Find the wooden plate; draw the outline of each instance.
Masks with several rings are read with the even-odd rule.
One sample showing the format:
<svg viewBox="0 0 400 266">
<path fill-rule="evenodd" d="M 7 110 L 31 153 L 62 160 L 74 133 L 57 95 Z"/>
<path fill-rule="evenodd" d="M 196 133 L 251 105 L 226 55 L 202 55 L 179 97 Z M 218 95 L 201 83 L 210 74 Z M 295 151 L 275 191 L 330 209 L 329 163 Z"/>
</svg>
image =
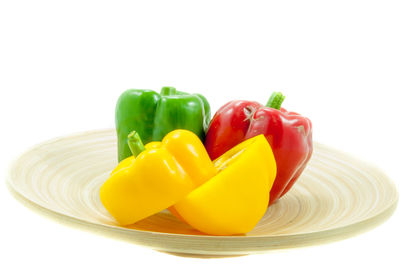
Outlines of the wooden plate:
<svg viewBox="0 0 400 266">
<path fill-rule="evenodd" d="M 22 198 L 38 209 L 44 210 L 70 224 L 79 224 L 82 228 L 91 229 L 106 235 L 126 240 L 158 250 L 180 253 L 216 255 L 235 255 L 262 252 L 267 250 L 311 245 L 345 238 L 369 229 L 381 223 L 393 213 L 397 204 L 398 196 L 395 186 L 382 172 L 368 164 L 328 147 L 316 143 L 313 156 L 306 170 L 290 192 L 270 208 L 254 230 L 243 236 L 210 236 L 202 234 L 176 219 L 167 210 L 127 227 L 120 227 L 103 207 L 99 198 L 99 188 L 116 164 L 116 137 L 113 129 L 86 132 L 45 142 L 29 150 L 16 160 L 11 169 L 8 181 L 10 187 Z"/>
</svg>

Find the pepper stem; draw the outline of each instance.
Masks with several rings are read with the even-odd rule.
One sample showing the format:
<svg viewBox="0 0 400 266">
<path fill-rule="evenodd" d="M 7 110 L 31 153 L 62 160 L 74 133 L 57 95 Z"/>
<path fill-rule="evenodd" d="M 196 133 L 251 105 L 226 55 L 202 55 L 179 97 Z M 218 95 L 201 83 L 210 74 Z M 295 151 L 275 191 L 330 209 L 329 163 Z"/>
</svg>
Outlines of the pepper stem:
<svg viewBox="0 0 400 266">
<path fill-rule="evenodd" d="M 175 95 L 176 93 L 176 88 L 172 87 L 162 87 L 160 94 L 162 96 L 166 96 Z"/>
<path fill-rule="evenodd" d="M 268 107 L 273 108 L 279 110 L 280 110 L 281 105 L 285 98 L 285 96 L 280 92 L 273 92 L 268 101 L 266 105 Z"/>
<path fill-rule="evenodd" d="M 136 131 L 132 131 L 128 136 L 128 145 L 132 153 L 135 157 L 139 155 L 141 152 L 145 150 L 145 148 L 141 139 L 139 135 Z"/>
</svg>

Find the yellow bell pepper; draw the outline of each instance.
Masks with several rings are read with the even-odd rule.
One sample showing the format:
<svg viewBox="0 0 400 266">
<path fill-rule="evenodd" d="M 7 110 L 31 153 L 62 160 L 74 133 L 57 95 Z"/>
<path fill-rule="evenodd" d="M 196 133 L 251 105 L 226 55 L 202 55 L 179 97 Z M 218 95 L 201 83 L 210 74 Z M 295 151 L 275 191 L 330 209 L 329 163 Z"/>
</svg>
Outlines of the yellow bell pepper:
<svg viewBox="0 0 400 266">
<path fill-rule="evenodd" d="M 195 188 L 215 175 L 217 171 L 210 159 L 200 139 L 192 132 L 185 130 L 175 130 L 166 135 L 161 142 L 151 142 L 144 147 L 137 132 L 132 132 L 128 137 L 128 143 L 134 155 L 123 160 L 112 172 L 109 178 L 102 186 L 100 190 L 100 198 L 103 205 L 116 220 L 122 225 L 132 224 L 171 206 L 183 198 Z"/>
<path fill-rule="evenodd" d="M 174 205 L 175 209 L 186 222 L 198 230 L 208 234 L 217 235 L 224 235 L 243 234 L 252 230 L 265 213 L 267 209 L 269 201 L 269 192 L 275 179 L 276 173 L 276 164 L 272 150 L 266 139 L 263 135 L 259 135 L 241 143 L 225 153 L 214 161 L 214 165 L 218 169 L 218 173 L 212 178 L 194 190 L 183 199 Z"/>
<path fill-rule="evenodd" d="M 192 132 L 185 130 L 176 130 L 171 132 L 160 142 L 151 142 L 144 147 L 135 131 L 128 136 L 128 143 L 134 155 L 125 159 L 114 169 L 109 178 L 102 186 L 100 190 L 100 198 L 104 206 L 115 218 L 122 225 L 131 224 L 167 208 L 178 217 L 196 229 L 205 233 L 216 235 L 224 235 L 243 234 L 251 231 L 262 217 L 267 209 L 269 200 L 269 193 L 276 175 L 276 164 L 272 150 L 264 136 L 260 135 L 247 140 L 236 146 L 212 162 L 209 158 L 205 149 L 198 137 Z"/>
</svg>

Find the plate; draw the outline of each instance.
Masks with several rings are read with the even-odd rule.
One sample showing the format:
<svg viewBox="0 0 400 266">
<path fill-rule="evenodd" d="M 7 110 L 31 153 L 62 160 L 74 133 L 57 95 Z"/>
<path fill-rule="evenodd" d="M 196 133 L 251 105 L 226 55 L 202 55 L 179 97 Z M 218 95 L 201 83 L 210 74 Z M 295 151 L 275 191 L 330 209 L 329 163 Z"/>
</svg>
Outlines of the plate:
<svg viewBox="0 0 400 266">
<path fill-rule="evenodd" d="M 11 168 L 7 183 L 16 196 L 36 209 L 69 224 L 95 232 L 152 248 L 157 250 L 176 253 L 212 255 L 238 255 L 264 252 L 268 250 L 288 248 L 318 244 L 346 238 L 370 229 L 381 223 L 393 213 L 397 205 L 398 195 L 395 185 L 379 169 L 346 154 L 321 144 L 315 143 L 313 156 L 304 172 L 291 191 L 268 209 L 265 215 L 253 230 L 246 235 L 234 236 L 213 236 L 205 235 L 178 220 L 166 210 L 128 227 L 119 226 L 103 207 L 99 198 L 99 189 L 117 163 L 116 136 L 113 129 L 108 129 L 80 133 L 70 136 L 54 139 L 38 145 L 26 152 L 15 161 Z"/>
</svg>

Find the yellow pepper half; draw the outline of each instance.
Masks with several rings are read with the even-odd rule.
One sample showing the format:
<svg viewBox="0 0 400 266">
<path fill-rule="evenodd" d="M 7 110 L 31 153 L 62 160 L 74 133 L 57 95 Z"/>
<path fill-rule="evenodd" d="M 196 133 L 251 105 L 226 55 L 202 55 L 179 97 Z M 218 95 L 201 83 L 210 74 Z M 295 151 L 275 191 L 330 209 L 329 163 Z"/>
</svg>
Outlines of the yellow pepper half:
<svg viewBox="0 0 400 266">
<path fill-rule="evenodd" d="M 212 162 L 199 138 L 192 132 L 185 130 L 175 130 L 166 135 L 161 142 L 152 142 L 144 146 L 136 132 L 132 132 L 128 138 L 128 143 L 134 155 L 123 160 L 112 172 L 109 179 L 103 184 L 100 190 L 100 198 L 104 206 L 119 223 L 123 225 L 132 224 L 167 208 L 179 218 L 186 222 L 196 229 L 207 234 L 224 235 L 244 234 L 252 230 L 267 210 L 269 199 L 269 192 L 276 177 L 276 164 L 272 150 L 264 136 L 260 135 L 245 141 L 236 146 Z"/>
<path fill-rule="evenodd" d="M 195 188 L 215 175 L 217 171 L 210 159 L 200 139 L 192 132 L 185 130 L 175 130 L 166 135 L 161 142 L 151 142 L 144 147 L 137 132 L 132 132 L 128 137 L 128 142 L 134 156 L 129 157 L 122 161 L 112 172 L 109 178 L 102 186 L 100 190 L 100 198 L 103 205 L 116 220 L 122 225 L 132 224 L 142 219 L 152 215 L 173 205 L 184 197 Z"/>
<path fill-rule="evenodd" d="M 217 235 L 224 235 L 243 234 L 252 230 L 263 216 L 267 209 L 269 201 L 269 192 L 272 186 L 276 176 L 276 164 L 272 150 L 269 144 L 263 135 L 259 135 L 243 142 L 233 148 L 215 160 L 214 164 L 218 171 L 215 176 L 194 190 L 183 199 L 174 205 L 175 209 L 186 222 L 198 230 L 208 234 Z"/>
</svg>

